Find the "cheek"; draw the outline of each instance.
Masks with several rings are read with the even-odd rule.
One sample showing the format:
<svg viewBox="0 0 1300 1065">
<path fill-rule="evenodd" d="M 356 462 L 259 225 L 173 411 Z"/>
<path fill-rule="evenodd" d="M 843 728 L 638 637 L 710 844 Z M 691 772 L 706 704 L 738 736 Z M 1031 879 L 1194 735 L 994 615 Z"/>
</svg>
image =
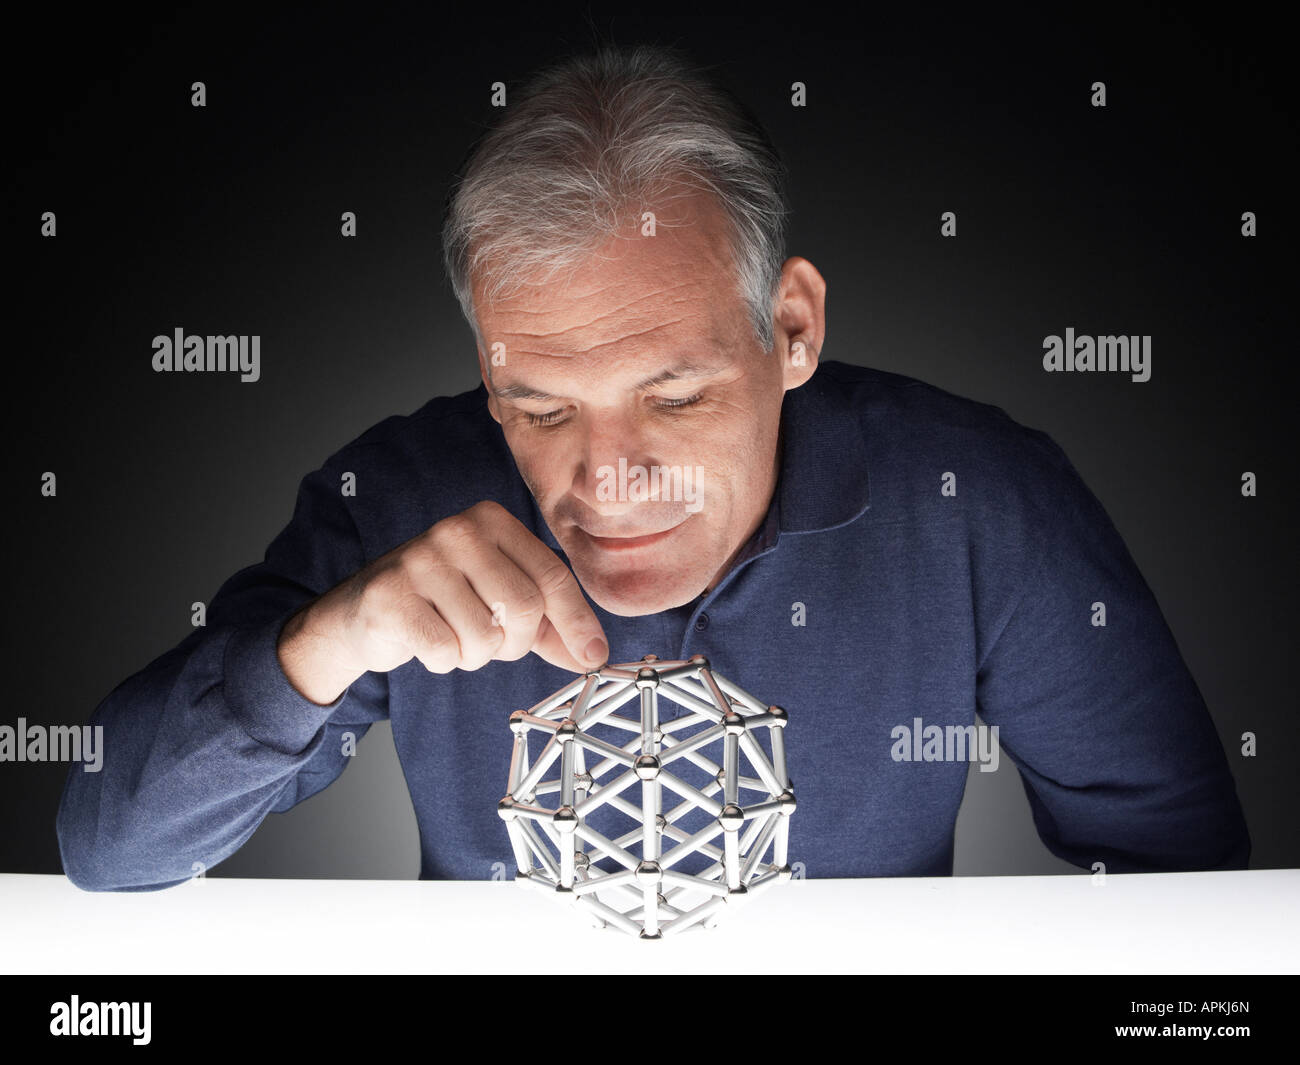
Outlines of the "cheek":
<svg viewBox="0 0 1300 1065">
<path fill-rule="evenodd" d="M 542 501 L 557 493 L 557 488 L 562 472 L 556 457 L 551 455 L 546 447 L 529 434 L 506 433 L 506 439 L 519 472 L 535 499 Z"/>
</svg>

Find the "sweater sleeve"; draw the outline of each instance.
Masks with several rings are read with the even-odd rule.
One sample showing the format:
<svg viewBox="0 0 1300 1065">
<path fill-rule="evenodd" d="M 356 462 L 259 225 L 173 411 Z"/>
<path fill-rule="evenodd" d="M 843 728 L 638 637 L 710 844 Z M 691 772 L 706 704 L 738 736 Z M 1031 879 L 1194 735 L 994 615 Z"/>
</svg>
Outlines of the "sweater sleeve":
<svg viewBox="0 0 1300 1065">
<path fill-rule="evenodd" d="M 1034 431 L 1039 459 L 1028 464 L 1025 482 L 1010 494 L 1024 503 L 1008 537 L 1020 546 L 1019 572 L 1027 575 L 1001 632 L 982 659 L 977 677 L 977 705 L 984 722 L 996 726 L 1001 747 L 1019 769 L 1039 835 L 1054 855 L 1087 869 L 1099 861 L 1112 873 L 1246 868 L 1252 846 L 1224 750 L 1207 708 L 1152 593 L 1111 520 L 1060 449 L 1047 435 Z"/>
<path fill-rule="evenodd" d="M 57 833 L 64 871 L 75 885 L 89 891 L 144 891 L 174 886 L 220 863 L 247 840 L 270 811 L 282 812 L 330 784 L 345 769 L 351 751 L 345 732 L 358 742 L 372 723 L 387 717 L 387 675 L 365 673 L 330 705 L 318 705 L 299 693 L 281 670 L 275 646 L 282 626 L 301 606 L 357 571 L 365 562 L 359 535 L 328 465 L 302 479 L 292 520 L 271 543 L 263 562 L 241 570 L 224 583 L 208 607 L 206 624 L 115 688 L 96 708 L 89 724 L 102 727 L 102 764 L 96 773 L 75 762 L 69 772 L 57 816 Z"/>
</svg>

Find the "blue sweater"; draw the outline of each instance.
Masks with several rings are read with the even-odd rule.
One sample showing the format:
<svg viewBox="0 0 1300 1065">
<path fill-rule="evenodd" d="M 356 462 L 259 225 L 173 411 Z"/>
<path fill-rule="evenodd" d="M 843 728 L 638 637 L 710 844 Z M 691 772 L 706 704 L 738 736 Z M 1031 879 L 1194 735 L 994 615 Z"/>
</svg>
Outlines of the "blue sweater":
<svg viewBox="0 0 1300 1065">
<path fill-rule="evenodd" d="M 810 878 L 951 875 L 955 824 L 970 765 L 959 755 L 943 760 L 931 727 L 997 726 L 1002 753 L 1019 768 L 1041 839 L 1054 854 L 1085 869 L 1100 860 L 1109 872 L 1244 868 L 1251 845 L 1222 744 L 1157 604 L 1111 521 L 1055 442 L 999 410 L 897 374 L 825 361 L 808 383 L 784 397 L 782 473 L 765 522 L 715 590 L 678 609 L 626 618 L 593 607 L 610 641 L 611 661 L 706 654 L 720 673 L 788 713 L 788 769 L 797 798 L 788 854 Z M 101 772 L 70 771 L 56 822 L 64 870 L 86 890 L 151 890 L 184 882 L 198 861 L 210 869 L 243 845 L 269 812 L 283 812 L 329 785 L 348 765 L 346 732 L 360 739 L 371 724 L 387 716 L 419 824 L 422 879 L 487 879 L 513 856 L 496 804 L 507 788 L 511 740 L 507 719 L 573 679 L 536 656 L 439 676 L 413 660 L 387 674 L 366 673 L 330 706 L 317 706 L 290 686 L 275 656 L 278 631 L 300 606 L 434 523 L 487 498 L 501 503 L 563 558 L 519 473 L 480 388 L 378 423 L 303 479 L 292 519 L 258 563 L 230 577 L 210 603 L 206 624 L 107 695 L 91 720 L 105 729 Z M 343 471 L 356 473 L 356 496 L 340 493 Z"/>
</svg>

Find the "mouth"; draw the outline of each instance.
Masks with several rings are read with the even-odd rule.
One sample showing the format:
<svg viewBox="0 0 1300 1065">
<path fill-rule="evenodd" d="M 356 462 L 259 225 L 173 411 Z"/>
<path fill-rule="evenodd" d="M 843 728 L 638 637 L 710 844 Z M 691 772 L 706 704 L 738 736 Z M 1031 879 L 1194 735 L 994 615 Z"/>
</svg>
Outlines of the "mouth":
<svg viewBox="0 0 1300 1065">
<path fill-rule="evenodd" d="M 680 529 L 685 523 L 685 519 L 671 528 L 660 532 L 645 535 L 626 537 L 604 537 L 596 536 L 579 527 L 584 537 L 596 547 L 604 551 L 616 552 L 634 550 L 655 545 L 665 541 Z"/>
</svg>

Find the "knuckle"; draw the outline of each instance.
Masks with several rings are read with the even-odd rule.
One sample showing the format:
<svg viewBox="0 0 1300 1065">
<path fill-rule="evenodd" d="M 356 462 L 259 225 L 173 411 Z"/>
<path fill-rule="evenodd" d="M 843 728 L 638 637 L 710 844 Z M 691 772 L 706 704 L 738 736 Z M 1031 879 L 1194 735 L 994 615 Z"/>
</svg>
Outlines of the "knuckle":
<svg viewBox="0 0 1300 1065">
<path fill-rule="evenodd" d="M 413 583 L 417 581 L 431 570 L 435 563 L 437 556 L 427 543 L 418 543 L 402 553 L 398 562 L 398 567 L 406 581 Z"/>
<path fill-rule="evenodd" d="M 361 590 L 359 597 L 360 613 L 369 621 L 379 618 L 385 613 L 402 582 L 401 577 L 390 568 L 381 570 L 372 575 Z"/>
<path fill-rule="evenodd" d="M 482 500 L 469 508 L 465 513 L 470 514 L 481 520 L 488 520 L 499 519 L 501 515 L 510 513 L 500 504 L 492 500 Z"/>
<path fill-rule="evenodd" d="M 476 538 L 477 528 L 475 521 L 470 517 L 468 512 L 462 512 L 446 518 L 434 525 L 430 531 L 435 541 L 455 545 L 462 545 Z"/>
<path fill-rule="evenodd" d="M 536 586 L 544 596 L 549 596 L 566 589 L 573 578 L 569 570 L 562 561 L 557 559 L 543 569 L 536 579 Z"/>
<path fill-rule="evenodd" d="M 383 614 L 377 611 L 367 611 L 362 618 L 362 625 L 365 636 L 370 639 L 383 638 L 387 627 Z"/>
<path fill-rule="evenodd" d="M 545 598 L 542 592 L 537 586 L 530 584 L 525 587 L 512 589 L 507 599 L 504 618 L 509 622 L 525 622 L 535 625 L 545 612 Z"/>
<path fill-rule="evenodd" d="M 454 634 L 449 627 L 439 620 L 427 603 L 413 599 L 408 600 L 403 615 L 403 622 L 412 642 L 421 649 L 421 653 L 437 658 L 445 656 L 456 657 L 460 651 Z"/>
</svg>

